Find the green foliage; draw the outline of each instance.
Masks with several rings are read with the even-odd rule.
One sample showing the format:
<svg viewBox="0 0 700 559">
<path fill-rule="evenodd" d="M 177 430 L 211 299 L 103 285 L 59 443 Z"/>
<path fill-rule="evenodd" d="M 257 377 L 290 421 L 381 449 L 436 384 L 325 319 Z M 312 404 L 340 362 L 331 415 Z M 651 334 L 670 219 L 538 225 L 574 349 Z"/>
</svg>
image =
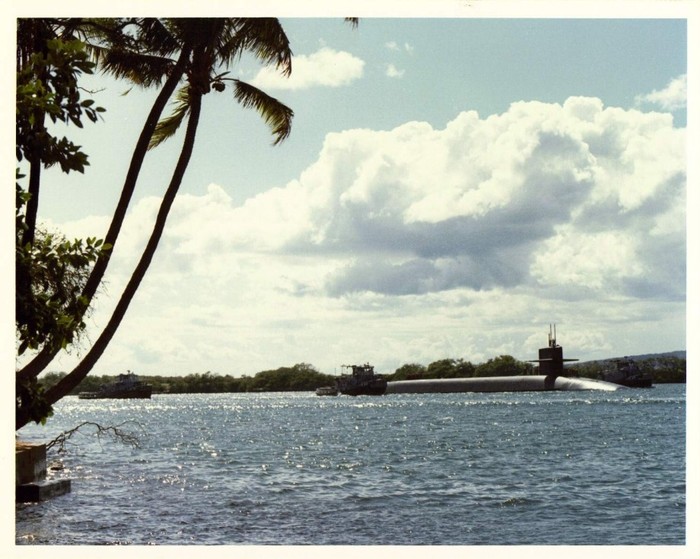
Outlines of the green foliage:
<svg viewBox="0 0 700 559">
<path fill-rule="evenodd" d="M 649 372 L 656 383 L 686 383 L 686 359 L 675 357 L 664 357 L 659 359 L 646 359 L 637 363 L 643 373 Z"/>
<path fill-rule="evenodd" d="M 53 414 L 52 406 L 45 400 L 43 393 L 43 386 L 34 378 L 16 384 L 16 407 L 27 409 L 29 413 L 30 420 L 38 423 L 45 424 L 46 420 Z"/>
<path fill-rule="evenodd" d="M 87 303 L 80 294 L 91 266 L 101 252 L 111 248 L 95 238 L 69 241 L 59 234 L 53 234 L 38 230 L 33 244 L 22 245 L 24 224 L 21 212 L 26 195 L 17 184 L 16 243 L 15 261 L 16 281 L 16 332 L 19 356 L 29 349 L 34 350 L 46 345 L 58 345 L 63 349 L 73 342 L 76 335 L 86 327 L 83 320 Z"/>
<path fill-rule="evenodd" d="M 164 118 L 159 121 L 151 138 L 149 145 L 149 149 L 153 149 L 174 135 L 186 118 L 190 111 L 190 102 L 189 89 L 183 88 L 177 92 L 174 110 L 169 116 Z"/>
<path fill-rule="evenodd" d="M 400 367 L 391 375 L 387 375 L 387 380 L 391 381 L 410 380 L 425 378 L 426 371 L 426 367 L 421 364 L 413 363 L 405 364 Z"/>
<path fill-rule="evenodd" d="M 26 177 L 16 170 L 15 234 L 15 306 L 17 354 L 22 355 L 28 350 L 60 348 L 64 349 L 75 341 L 84 328 L 88 302 L 81 294 L 91 268 L 97 257 L 112 248 L 96 238 L 70 241 L 61 235 L 36 228 L 35 223 L 39 189 L 40 167 L 59 165 L 63 172 L 83 172 L 88 164 L 87 155 L 76 145 L 65 137 L 58 138 L 50 133 L 44 124 L 47 118 L 53 123 L 63 123 L 82 128 L 84 117 L 95 123 L 104 109 L 97 107 L 92 99 L 82 99 L 78 79 L 81 75 L 93 73 L 94 64 L 90 62 L 83 43 L 75 40 L 62 40 L 54 37 L 47 40 L 28 41 L 20 46 L 26 56 L 18 57 L 16 97 L 16 155 L 18 162 L 31 161 L 30 188 L 23 188 L 21 181 Z M 45 400 L 43 387 L 33 378 L 18 377 L 16 384 L 16 406 L 34 422 L 44 422 L 51 413 L 51 404 Z M 26 191 L 34 188 L 32 196 Z"/>
<path fill-rule="evenodd" d="M 509 355 L 501 355 L 477 366 L 475 372 L 474 376 L 479 377 L 505 376 L 526 375 L 534 374 L 535 370 L 534 366 L 529 363 L 522 362 Z"/>
<path fill-rule="evenodd" d="M 277 100 L 251 85 L 236 79 L 234 81 L 234 95 L 236 99 L 243 107 L 255 109 L 261 116 L 270 128 L 275 138 L 273 144 L 276 145 L 285 140 L 291 132 L 291 127 L 294 114 L 292 110 Z M 217 87 L 218 92 L 223 90 Z"/>
<path fill-rule="evenodd" d="M 330 377 L 317 371 L 313 366 L 305 363 L 301 363 L 290 367 L 283 367 L 278 369 L 259 372 L 251 379 L 249 386 L 247 386 L 247 391 L 299 391 L 312 390 L 326 384 L 332 384 Z"/>
<path fill-rule="evenodd" d="M 454 372 L 454 378 L 466 378 L 475 376 L 476 368 L 471 362 L 460 359 L 455 361 Z"/>
<path fill-rule="evenodd" d="M 445 358 L 431 363 L 426 367 L 421 364 L 414 363 L 403 365 L 397 369 L 393 374 L 387 376 L 387 380 L 391 381 L 408 380 L 449 378 L 465 378 L 474 376 L 475 371 L 475 367 L 471 362 L 460 359 Z"/>
<path fill-rule="evenodd" d="M 311 364 L 301 363 L 294 366 L 262 371 L 252 376 L 234 377 L 230 375 L 221 375 L 208 371 L 202 374 L 196 373 L 184 376 L 174 377 L 139 375 L 141 380 L 152 385 L 154 393 L 231 393 L 254 392 L 311 391 L 321 386 L 334 384 L 334 376 L 320 373 Z M 113 376 L 90 376 L 86 377 L 72 393 L 97 391 L 101 385 L 115 381 Z M 56 383 L 65 373 L 48 373 L 41 378 L 42 383 Z"/>
<path fill-rule="evenodd" d="M 424 378 L 434 379 L 443 378 L 454 378 L 455 374 L 455 359 L 442 359 L 437 361 L 430 363 L 427 368 Z"/>
<path fill-rule="evenodd" d="M 94 64 L 88 60 L 84 43 L 76 40 L 68 41 L 53 39 L 46 42 L 46 52 L 37 52 L 31 55 L 28 63 L 17 72 L 16 107 L 16 156 L 18 161 L 39 157 L 46 168 L 58 164 L 64 172 L 77 171 L 82 173 L 89 162 L 86 154 L 76 145 L 65 137 L 59 138 L 51 134 L 43 125 L 46 116 L 54 123 L 59 121 L 83 128 L 82 118 L 86 117 L 95 123 L 104 109 L 95 105 L 92 99 L 82 100 L 78 80 L 80 75 L 93 73 Z"/>
<path fill-rule="evenodd" d="M 503 355 L 478 365 L 475 365 L 463 359 L 441 359 L 431 363 L 426 367 L 419 364 L 413 364 L 403 365 L 396 370 L 394 374 L 387 376 L 389 381 L 400 380 L 458 378 L 521 375 L 534 374 L 535 370 L 531 364 L 519 361 L 509 355 Z"/>
<path fill-rule="evenodd" d="M 439 378 L 462 378 L 475 376 L 475 366 L 471 363 L 462 359 L 443 359 L 432 363 L 428 366 L 426 378 L 436 379 Z"/>
<path fill-rule="evenodd" d="M 69 241 L 59 234 L 38 231 L 34 234 L 32 243 L 24 244 L 24 235 L 27 228 L 25 209 L 30 196 L 19 182 L 25 177 L 17 171 L 15 219 L 16 245 L 16 319 L 18 354 L 47 345 L 65 348 L 74 341 L 75 334 L 84 328 L 83 318 L 88 304 L 80 295 L 91 266 L 100 254 L 111 248 L 95 238 Z M 16 114 L 16 153 L 18 161 L 37 157 L 46 168 L 58 163 L 64 172 L 75 171 L 83 172 L 88 158 L 79 148 L 65 137 L 59 139 L 51 135 L 42 124 L 47 115 L 54 123 L 59 121 L 81 127 L 83 116 L 94 122 L 104 109 L 94 106 L 94 100 L 81 100 L 78 79 L 80 75 L 92 73 L 95 64 L 88 61 L 84 43 L 76 40 L 67 41 L 52 39 L 45 42 L 43 51 L 32 53 L 17 73 Z"/>
</svg>

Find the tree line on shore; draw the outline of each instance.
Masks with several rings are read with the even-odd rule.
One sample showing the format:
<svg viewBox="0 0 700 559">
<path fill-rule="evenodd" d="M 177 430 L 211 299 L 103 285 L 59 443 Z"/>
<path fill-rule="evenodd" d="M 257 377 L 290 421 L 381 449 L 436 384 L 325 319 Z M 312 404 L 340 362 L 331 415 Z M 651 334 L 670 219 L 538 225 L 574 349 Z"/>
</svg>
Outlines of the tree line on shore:
<svg viewBox="0 0 700 559">
<path fill-rule="evenodd" d="M 301 363 L 272 370 L 261 371 L 252 376 L 246 375 L 239 376 L 225 375 L 210 372 L 189 374 L 184 376 L 140 375 L 141 380 L 152 385 L 154 393 L 240 393 L 257 392 L 312 391 L 319 387 L 334 384 L 336 376 L 319 372 L 312 364 Z M 384 375 L 387 381 L 525 375 L 538 374 L 537 367 L 531 363 L 520 361 L 508 355 L 502 355 L 477 365 L 462 359 L 442 359 L 426 365 L 414 363 L 404 364 L 390 374 Z M 677 357 L 667 356 L 650 358 L 634 361 L 640 371 L 651 375 L 654 383 L 686 383 L 686 359 Z M 567 367 L 567 375 L 591 378 L 602 378 L 603 373 L 615 366 L 615 360 L 605 360 L 577 364 Z M 71 393 L 95 391 L 102 385 L 113 381 L 115 377 L 110 375 L 95 376 L 89 375 Z M 54 383 L 65 373 L 51 372 L 41 377 L 42 382 Z"/>
</svg>

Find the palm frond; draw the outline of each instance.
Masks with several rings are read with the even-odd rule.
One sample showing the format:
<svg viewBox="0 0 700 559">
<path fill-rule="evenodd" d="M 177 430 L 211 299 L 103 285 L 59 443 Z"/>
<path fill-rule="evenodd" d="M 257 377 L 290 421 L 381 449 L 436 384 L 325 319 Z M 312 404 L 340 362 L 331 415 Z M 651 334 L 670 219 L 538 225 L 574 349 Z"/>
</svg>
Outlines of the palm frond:
<svg viewBox="0 0 700 559">
<path fill-rule="evenodd" d="M 85 42 L 85 47 L 91 59 L 97 66 L 99 69 L 104 63 L 104 61 L 107 55 L 108 49 L 104 46 L 95 44 L 88 41 L 89 42 Z"/>
<path fill-rule="evenodd" d="M 232 27 L 235 31 L 228 41 L 220 46 L 220 53 L 222 60 L 229 62 L 238 57 L 245 51 L 249 51 L 264 63 L 273 64 L 286 76 L 290 76 L 292 69 L 292 53 L 289 40 L 279 20 L 275 18 L 240 18 L 232 21 Z"/>
<path fill-rule="evenodd" d="M 165 21 L 157 18 L 144 18 L 138 21 L 138 25 L 141 31 L 140 36 L 143 43 L 149 51 L 156 52 L 164 56 L 170 56 L 179 51 L 182 45 L 174 35 L 172 34 Z"/>
<path fill-rule="evenodd" d="M 291 133 L 292 121 L 294 114 L 291 109 L 276 99 L 268 95 L 259 89 L 251 85 L 236 79 L 235 82 L 234 95 L 237 101 L 247 108 L 252 108 L 258 111 L 258 112 L 270 128 L 272 133 L 276 137 L 272 145 L 277 145 L 288 137 Z"/>
<path fill-rule="evenodd" d="M 180 44 L 177 39 L 169 31 L 164 21 L 157 18 L 84 18 L 81 29 L 84 33 L 86 38 L 105 46 L 122 50 L 129 50 L 133 52 L 147 52 L 163 56 L 171 56 L 179 50 Z"/>
<path fill-rule="evenodd" d="M 99 57 L 103 71 L 118 78 L 125 79 L 144 87 L 160 84 L 170 71 L 176 62 L 166 57 L 149 54 L 142 54 L 127 50 L 108 48 Z"/>
<path fill-rule="evenodd" d="M 231 25 L 231 18 L 172 18 L 164 21 L 170 31 L 177 39 L 181 45 L 184 44 L 197 45 L 211 49 L 217 49 L 221 38 L 227 36 L 227 30 Z"/>
<path fill-rule="evenodd" d="M 159 121 L 150 140 L 148 150 L 153 149 L 174 135 L 188 114 L 190 109 L 190 99 L 188 87 L 184 87 L 177 91 L 176 98 L 175 107 L 172 113 Z"/>
<path fill-rule="evenodd" d="M 134 39 L 124 30 L 132 23 L 132 18 L 82 18 L 78 29 L 81 37 L 87 42 L 99 44 L 103 46 L 118 46 L 124 48 Z"/>
</svg>

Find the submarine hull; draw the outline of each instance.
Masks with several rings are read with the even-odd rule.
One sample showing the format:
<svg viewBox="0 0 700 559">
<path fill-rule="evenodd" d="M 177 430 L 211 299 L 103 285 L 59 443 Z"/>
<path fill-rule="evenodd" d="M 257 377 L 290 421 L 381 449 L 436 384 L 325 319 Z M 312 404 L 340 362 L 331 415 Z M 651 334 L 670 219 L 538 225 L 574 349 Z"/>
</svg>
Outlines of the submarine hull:
<svg viewBox="0 0 700 559">
<path fill-rule="evenodd" d="M 554 390 L 567 391 L 591 390 L 614 391 L 625 387 L 613 383 L 585 378 L 575 378 L 559 376 L 554 377 L 547 375 L 487 377 L 479 378 L 431 379 L 396 381 L 388 382 L 385 394 L 416 393 L 490 392 L 548 391 Z"/>
</svg>

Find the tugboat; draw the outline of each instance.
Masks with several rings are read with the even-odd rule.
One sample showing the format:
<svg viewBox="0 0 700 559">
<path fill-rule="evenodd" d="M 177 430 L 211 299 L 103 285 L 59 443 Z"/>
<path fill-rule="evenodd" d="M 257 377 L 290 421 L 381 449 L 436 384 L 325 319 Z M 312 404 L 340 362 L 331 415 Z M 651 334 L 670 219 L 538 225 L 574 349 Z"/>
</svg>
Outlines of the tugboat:
<svg viewBox="0 0 700 559">
<path fill-rule="evenodd" d="M 646 374 L 642 372 L 633 360 L 626 357 L 624 359 L 616 360 L 615 362 L 617 366 L 616 370 L 612 371 L 603 372 L 603 380 L 632 388 L 651 388 L 653 379 L 650 374 Z"/>
<path fill-rule="evenodd" d="M 152 386 L 139 380 L 138 376 L 130 371 L 125 374 L 120 374 L 115 382 L 103 385 L 95 392 L 82 392 L 78 394 L 79 399 L 150 399 L 152 392 Z"/>
<path fill-rule="evenodd" d="M 383 376 L 375 374 L 373 365 L 366 364 L 364 365 L 342 365 L 343 368 L 352 368 L 352 374 L 342 374 L 336 381 L 336 388 L 339 393 L 352 396 L 363 395 L 383 395 L 387 387 L 387 381 Z"/>
</svg>

